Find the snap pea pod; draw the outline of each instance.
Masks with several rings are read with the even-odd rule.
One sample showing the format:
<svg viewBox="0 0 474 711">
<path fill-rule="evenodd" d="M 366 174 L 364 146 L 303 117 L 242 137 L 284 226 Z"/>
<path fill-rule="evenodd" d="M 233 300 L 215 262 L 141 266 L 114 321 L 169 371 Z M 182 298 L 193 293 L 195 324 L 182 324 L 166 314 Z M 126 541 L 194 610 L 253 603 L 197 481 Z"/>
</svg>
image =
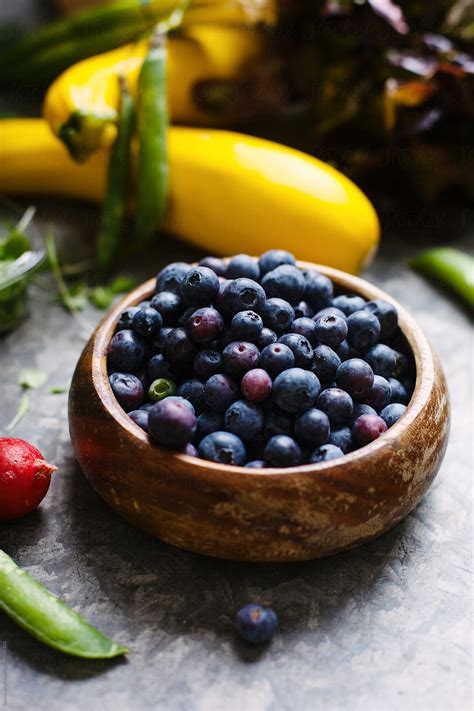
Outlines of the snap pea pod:
<svg viewBox="0 0 474 711">
<path fill-rule="evenodd" d="M 424 274 L 437 280 L 449 288 L 461 298 L 470 308 L 474 310 L 474 258 L 468 254 L 452 247 L 443 247 L 426 250 L 411 260 L 410 264 L 412 268 Z"/>
<path fill-rule="evenodd" d="M 108 268 L 119 246 L 126 208 L 127 191 L 130 163 L 130 149 L 134 118 L 134 104 L 128 90 L 125 78 L 119 76 L 121 98 L 116 140 L 112 148 L 109 161 L 106 194 L 102 210 L 100 226 L 98 236 L 98 261 L 99 269 L 103 272 Z"/>
<path fill-rule="evenodd" d="M 110 658 L 125 654 L 128 650 L 111 640 L 98 630 L 87 623 L 77 614 L 19 567 L 15 563 L 4 551 L 0 550 L 0 608 L 20 626 L 43 643 L 71 655 L 85 658 L 96 659 Z"/>
<path fill-rule="evenodd" d="M 160 223 L 165 212 L 168 190 L 168 171 L 167 148 L 168 116 L 166 74 L 166 37 L 158 27 L 152 37 L 149 51 L 140 70 L 137 85 L 137 129 L 139 141 L 139 154 L 137 184 L 136 231 L 137 241 L 142 244 L 147 243 Z"/>
</svg>

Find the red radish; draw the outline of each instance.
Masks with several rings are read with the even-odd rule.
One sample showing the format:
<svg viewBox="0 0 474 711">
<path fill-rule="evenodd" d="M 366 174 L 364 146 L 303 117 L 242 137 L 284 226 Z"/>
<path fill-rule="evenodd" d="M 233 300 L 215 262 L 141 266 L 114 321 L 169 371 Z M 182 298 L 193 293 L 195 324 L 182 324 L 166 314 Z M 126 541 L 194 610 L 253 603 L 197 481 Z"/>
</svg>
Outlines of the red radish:
<svg viewBox="0 0 474 711">
<path fill-rule="evenodd" d="M 31 512 L 37 508 L 47 493 L 50 484 L 51 474 L 58 469 L 46 461 L 38 449 L 22 439 L 4 437 L 0 439 L 0 520 L 12 520 Z"/>
</svg>

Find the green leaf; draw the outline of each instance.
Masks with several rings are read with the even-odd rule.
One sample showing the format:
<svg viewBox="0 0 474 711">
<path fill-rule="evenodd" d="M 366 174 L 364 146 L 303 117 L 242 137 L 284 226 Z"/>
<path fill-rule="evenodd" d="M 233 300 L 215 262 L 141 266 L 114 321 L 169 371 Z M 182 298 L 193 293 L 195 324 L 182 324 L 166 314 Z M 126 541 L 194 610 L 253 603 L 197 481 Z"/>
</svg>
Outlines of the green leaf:
<svg viewBox="0 0 474 711">
<path fill-rule="evenodd" d="M 103 286 L 98 286 L 93 289 L 89 294 L 89 299 L 93 305 L 100 309 L 108 309 L 111 305 L 113 300 L 114 294 L 111 289 Z"/>
<path fill-rule="evenodd" d="M 21 399 L 16 413 L 14 417 L 9 424 L 5 428 L 7 432 L 11 432 L 17 425 L 26 414 L 28 412 L 30 403 L 28 393 L 24 393 Z"/>
<path fill-rule="evenodd" d="M 0 248 L 0 253 L 2 260 L 9 259 L 16 259 L 26 252 L 30 250 L 30 243 L 27 237 L 23 233 L 16 229 L 13 229 L 9 234 L 2 242 Z"/>
<path fill-rule="evenodd" d="M 35 389 L 43 386 L 47 382 L 48 378 L 48 374 L 45 372 L 38 369 L 30 368 L 25 368 L 20 372 L 19 379 L 19 384 L 25 389 Z"/>
<path fill-rule="evenodd" d="M 118 276 L 110 283 L 109 288 L 111 292 L 115 295 L 125 293 L 133 289 L 136 285 L 136 280 L 130 277 L 122 276 Z"/>
</svg>

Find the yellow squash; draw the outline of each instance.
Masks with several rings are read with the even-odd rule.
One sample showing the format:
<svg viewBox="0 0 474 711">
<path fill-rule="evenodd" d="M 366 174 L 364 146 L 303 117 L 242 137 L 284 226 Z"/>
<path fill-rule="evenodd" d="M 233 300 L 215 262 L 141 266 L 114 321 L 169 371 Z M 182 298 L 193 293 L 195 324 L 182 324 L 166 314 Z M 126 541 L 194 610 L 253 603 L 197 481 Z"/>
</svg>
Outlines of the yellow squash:
<svg viewBox="0 0 474 711">
<path fill-rule="evenodd" d="M 193 125 L 223 125 L 232 116 L 235 121 L 235 113 L 227 110 L 224 101 L 235 98 L 236 83 L 245 80 L 251 67 L 261 60 L 265 52 L 265 44 L 262 36 L 254 27 L 206 25 L 189 26 L 182 34 L 169 36 L 168 80 L 170 113 L 173 123 Z M 55 134 L 61 138 L 76 160 L 84 160 L 97 149 L 112 144 L 116 131 L 115 125 L 119 98 L 117 75 L 126 75 L 130 93 L 135 97 L 137 77 L 149 44 L 144 40 L 84 60 L 70 67 L 53 82 L 45 97 L 43 113 Z M 207 82 L 221 82 L 223 95 L 203 97 Z"/>
<path fill-rule="evenodd" d="M 352 182 L 330 166 L 301 152 L 262 139 L 220 130 L 171 127 L 169 135 L 170 185 L 169 209 L 164 226 L 179 237 L 212 253 L 227 254 L 244 252 L 258 254 L 271 248 L 289 249 L 300 259 L 322 263 L 354 273 L 359 272 L 374 253 L 379 239 L 379 226 L 376 214 L 370 202 Z M 0 122 L 0 192 L 14 194 L 31 194 L 64 196 L 99 202 L 103 199 L 108 155 L 107 149 L 97 152 L 87 163 L 77 164 L 69 157 L 65 148 L 51 133 L 47 123 L 40 119 L 7 119 Z"/>
</svg>

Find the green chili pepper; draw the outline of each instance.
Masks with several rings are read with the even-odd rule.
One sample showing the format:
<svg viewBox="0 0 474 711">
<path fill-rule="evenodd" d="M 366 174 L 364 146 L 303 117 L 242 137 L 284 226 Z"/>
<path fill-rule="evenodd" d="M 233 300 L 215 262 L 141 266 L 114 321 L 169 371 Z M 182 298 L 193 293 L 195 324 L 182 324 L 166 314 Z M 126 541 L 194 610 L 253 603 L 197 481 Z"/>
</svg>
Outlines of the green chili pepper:
<svg viewBox="0 0 474 711">
<path fill-rule="evenodd" d="M 412 268 L 430 277 L 434 278 L 457 294 L 470 308 L 474 310 L 474 258 L 468 254 L 450 247 L 434 248 L 423 252 L 411 260 L 410 264 Z"/>
<path fill-rule="evenodd" d="M 165 36 L 158 27 L 152 38 L 150 48 L 141 68 L 137 85 L 137 126 L 139 141 L 139 155 L 137 185 L 136 231 L 139 242 L 146 243 L 160 223 L 165 211 L 168 187 L 167 137 L 168 117 L 166 79 L 166 55 Z"/>
<path fill-rule="evenodd" d="M 134 116 L 134 106 L 133 101 L 128 91 L 124 77 L 120 77 L 121 100 L 116 139 L 110 155 L 108 170 L 107 186 L 105 199 L 102 210 L 101 220 L 98 237 L 98 263 L 101 271 L 107 270 L 119 245 L 125 214 L 130 161 L 130 148 Z"/>
<path fill-rule="evenodd" d="M 61 600 L 50 593 L 23 570 L 5 553 L 0 549 L 0 608 L 25 630 L 45 644 L 71 655 L 86 658 L 110 658 L 124 654 L 129 650 L 112 641 L 98 630 L 87 623 L 75 612 L 66 606 Z"/>
</svg>

